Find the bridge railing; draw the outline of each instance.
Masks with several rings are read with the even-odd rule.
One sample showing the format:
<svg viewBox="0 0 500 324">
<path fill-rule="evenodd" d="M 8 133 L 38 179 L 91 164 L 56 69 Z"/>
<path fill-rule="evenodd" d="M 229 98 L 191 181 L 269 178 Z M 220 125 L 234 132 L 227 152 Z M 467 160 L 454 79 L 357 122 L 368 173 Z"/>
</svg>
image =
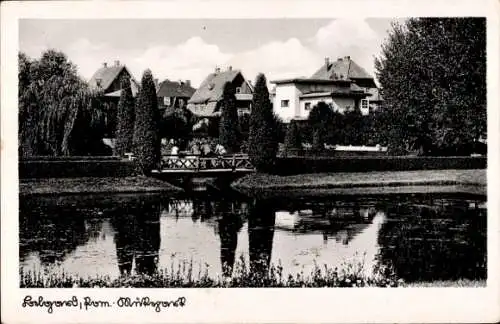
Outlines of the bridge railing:
<svg viewBox="0 0 500 324">
<path fill-rule="evenodd" d="M 222 156 L 206 157 L 198 155 L 187 155 L 183 156 L 173 155 L 163 155 L 161 160 L 160 167 L 161 170 L 189 170 L 193 171 L 208 170 L 230 170 L 234 171 L 239 170 L 255 170 L 247 155 L 239 154 L 234 155 L 226 155 Z"/>
</svg>

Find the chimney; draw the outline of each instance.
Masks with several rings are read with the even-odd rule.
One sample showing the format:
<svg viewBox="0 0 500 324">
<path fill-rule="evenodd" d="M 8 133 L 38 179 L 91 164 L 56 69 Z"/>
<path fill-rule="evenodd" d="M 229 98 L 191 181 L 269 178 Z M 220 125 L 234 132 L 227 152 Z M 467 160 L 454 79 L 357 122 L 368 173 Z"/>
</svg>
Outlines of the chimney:
<svg viewBox="0 0 500 324">
<path fill-rule="evenodd" d="M 328 68 L 328 67 L 330 63 L 329 58 L 327 57 L 325 57 L 325 64 L 327 68 Z"/>
<path fill-rule="evenodd" d="M 119 60 L 115 60 L 115 66 L 120 66 L 120 61 Z"/>
<path fill-rule="evenodd" d="M 103 62 L 103 67 L 106 68 L 107 66 L 107 62 Z"/>
<path fill-rule="evenodd" d="M 232 66 L 228 66 L 228 71 L 232 71 Z"/>
<path fill-rule="evenodd" d="M 345 56 L 344 59 L 346 60 L 350 60 L 350 56 Z"/>
<path fill-rule="evenodd" d="M 187 80 L 185 81 L 186 85 L 190 87 L 191 85 L 191 80 Z"/>
</svg>

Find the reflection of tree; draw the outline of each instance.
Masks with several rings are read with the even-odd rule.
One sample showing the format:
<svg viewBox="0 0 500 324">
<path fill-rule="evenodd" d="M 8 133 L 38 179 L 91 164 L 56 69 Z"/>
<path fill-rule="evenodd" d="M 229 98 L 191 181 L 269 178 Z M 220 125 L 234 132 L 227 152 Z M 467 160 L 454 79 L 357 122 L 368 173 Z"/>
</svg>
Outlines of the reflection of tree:
<svg viewBox="0 0 500 324">
<path fill-rule="evenodd" d="M 160 242 L 160 224 L 159 219 L 161 212 L 161 204 L 155 201 L 145 201 L 135 206 L 127 206 L 116 211 L 112 221 L 113 226 L 116 232 L 115 239 L 119 269 L 121 274 L 129 274 L 132 269 L 132 264 L 135 256 L 136 270 L 138 273 L 153 274 L 157 269 L 157 265 Z"/>
<path fill-rule="evenodd" d="M 19 217 L 20 225 L 19 229 L 20 241 L 20 257 L 22 258 L 30 252 L 38 252 L 39 258 L 42 264 L 47 265 L 63 261 L 67 254 L 75 250 L 78 246 L 86 244 L 90 238 L 89 233 L 85 225 L 85 217 L 88 210 L 81 210 L 74 208 L 69 208 L 62 206 L 48 206 L 40 207 L 26 206 L 21 202 L 20 206 Z"/>
<path fill-rule="evenodd" d="M 469 208 L 467 203 L 455 201 L 450 204 L 441 200 L 431 204 L 422 205 L 410 204 L 400 204 L 393 206 L 388 210 L 386 222 L 382 224 L 377 241 L 381 247 L 379 257 L 381 264 L 393 266 L 397 276 L 409 281 L 455 280 L 460 278 L 473 279 L 485 278 L 486 274 L 485 256 L 486 252 L 486 211 L 476 208 Z"/>
<path fill-rule="evenodd" d="M 235 212 L 238 209 L 234 202 L 223 200 L 216 204 L 216 208 L 215 210 L 218 216 L 218 229 L 221 245 L 221 262 L 223 275 L 227 277 L 231 275 L 234 264 L 238 233 L 241 230 L 243 223 L 241 215 Z"/>
<path fill-rule="evenodd" d="M 261 277 L 265 275 L 269 269 L 273 242 L 275 219 L 275 211 L 272 204 L 268 201 L 263 200 L 261 201 L 257 200 L 250 208 L 250 213 L 248 217 L 249 252 L 250 262 L 250 272 L 258 277 Z"/>
</svg>

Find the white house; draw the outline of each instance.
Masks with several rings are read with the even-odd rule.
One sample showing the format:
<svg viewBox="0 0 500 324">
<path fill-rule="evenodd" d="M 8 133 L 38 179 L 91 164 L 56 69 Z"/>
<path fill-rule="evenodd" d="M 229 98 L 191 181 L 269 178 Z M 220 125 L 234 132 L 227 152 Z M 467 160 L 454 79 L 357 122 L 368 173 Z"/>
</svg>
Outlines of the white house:
<svg viewBox="0 0 500 324">
<path fill-rule="evenodd" d="M 275 113 L 287 122 L 293 119 L 307 119 L 310 111 L 318 102 L 322 101 L 332 105 L 333 109 L 342 113 L 349 110 L 358 109 L 365 115 L 371 111 L 376 109 L 380 103 L 381 99 L 377 88 L 373 78 L 363 69 L 347 56 L 331 63 L 327 57 L 325 60 L 325 64 L 315 73 L 309 78 L 297 78 L 271 81 L 275 86 L 272 92 Z"/>
</svg>

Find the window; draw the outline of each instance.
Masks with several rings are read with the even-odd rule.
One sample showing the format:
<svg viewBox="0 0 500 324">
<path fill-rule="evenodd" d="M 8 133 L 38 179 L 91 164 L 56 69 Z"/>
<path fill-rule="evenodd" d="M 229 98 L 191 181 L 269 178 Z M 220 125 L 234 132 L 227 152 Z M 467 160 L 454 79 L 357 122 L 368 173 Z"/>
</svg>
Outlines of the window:
<svg viewBox="0 0 500 324">
<path fill-rule="evenodd" d="M 289 107 L 289 100 L 281 100 L 281 106 L 282 108 L 286 108 Z"/>
<path fill-rule="evenodd" d="M 241 93 L 241 87 L 237 87 L 236 89 L 236 93 Z"/>
<path fill-rule="evenodd" d="M 171 105 L 171 101 L 170 97 L 164 97 L 163 100 L 163 102 L 165 106 L 169 106 Z"/>
<path fill-rule="evenodd" d="M 304 108 L 305 106 L 305 110 L 307 111 L 311 109 L 311 103 L 310 102 L 306 102 Z"/>
<path fill-rule="evenodd" d="M 361 109 L 366 110 L 370 109 L 369 108 L 369 100 L 367 99 L 362 99 L 361 102 Z"/>
</svg>

